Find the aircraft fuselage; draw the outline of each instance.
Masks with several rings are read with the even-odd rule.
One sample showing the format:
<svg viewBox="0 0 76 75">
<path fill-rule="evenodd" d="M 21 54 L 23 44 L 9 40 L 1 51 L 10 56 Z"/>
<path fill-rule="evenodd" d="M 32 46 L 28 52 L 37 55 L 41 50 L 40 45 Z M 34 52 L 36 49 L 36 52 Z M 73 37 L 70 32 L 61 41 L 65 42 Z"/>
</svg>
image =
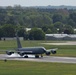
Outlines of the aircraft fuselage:
<svg viewBox="0 0 76 75">
<path fill-rule="evenodd" d="M 42 54 L 46 52 L 46 49 L 43 47 L 28 47 L 24 48 L 18 48 L 18 50 L 16 51 L 23 52 L 25 54 Z"/>
</svg>

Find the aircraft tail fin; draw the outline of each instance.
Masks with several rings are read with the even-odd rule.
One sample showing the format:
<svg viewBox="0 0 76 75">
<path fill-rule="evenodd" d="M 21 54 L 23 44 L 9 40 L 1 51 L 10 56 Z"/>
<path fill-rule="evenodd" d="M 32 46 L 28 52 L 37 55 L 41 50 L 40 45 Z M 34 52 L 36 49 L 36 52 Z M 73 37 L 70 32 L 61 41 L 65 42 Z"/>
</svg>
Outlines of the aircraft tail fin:
<svg viewBox="0 0 76 75">
<path fill-rule="evenodd" d="M 16 32 L 16 36 L 17 44 L 18 48 L 22 48 L 20 40 Z"/>
</svg>

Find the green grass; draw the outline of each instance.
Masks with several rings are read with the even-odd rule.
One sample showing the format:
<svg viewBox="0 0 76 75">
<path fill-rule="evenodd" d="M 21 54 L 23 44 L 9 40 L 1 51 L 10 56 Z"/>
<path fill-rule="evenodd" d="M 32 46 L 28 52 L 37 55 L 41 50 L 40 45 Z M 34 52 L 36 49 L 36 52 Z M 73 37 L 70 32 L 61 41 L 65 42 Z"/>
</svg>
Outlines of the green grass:
<svg viewBox="0 0 76 75">
<path fill-rule="evenodd" d="M 55 42 L 53 43 L 58 42 L 67 42 L 65 41 L 21 41 L 23 47 L 31 47 L 35 46 L 33 47 L 38 46 L 42 46 L 46 48 L 46 49 L 57 48 L 58 48 L 57 52 L 58 53 L 53 56 L 63 56 L 76 57 L 76 45 L 74 45 L 68 46 L 70 45 L 63 46 L 65 45 L 61 46 L 51 45 L 45 45 L 40 43 L 48 43 Z M 18 47 L 17 46 L 17 45 L 15 40 L 11 41 L 0 41 L 0 50 L 10 50 Z M 51 54 L 52 56 L 54 55 L 52 54 Z M 0 53 L 2 53 L 1 51 Z"/>
<path fill-rule="evenodd" d="M 69 64 L 55 63 L 51 63 L 39 62 L 35 62 L 21 61 L 8 61 L 10 60 L 6 61 L 8 62 L 0 61 L 0 75 L 76 75 L 76 64 Z"/>
</svg>

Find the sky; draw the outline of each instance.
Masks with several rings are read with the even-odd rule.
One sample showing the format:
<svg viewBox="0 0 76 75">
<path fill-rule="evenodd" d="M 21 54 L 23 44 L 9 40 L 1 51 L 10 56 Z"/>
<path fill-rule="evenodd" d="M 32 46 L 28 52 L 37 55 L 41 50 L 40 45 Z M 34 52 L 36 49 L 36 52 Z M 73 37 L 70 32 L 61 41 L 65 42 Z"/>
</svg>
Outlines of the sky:
<svg viewBox="0 0 76 75">
<path fill-rule="evenodd" d="M 76 6 L 76 0 L 0 0 L 0 6 L 12 6 L 16 5 L 27 6 L 46 6 L 50 5 L 55 6 L 65 5 L 70 6 Z"/>
</svg>

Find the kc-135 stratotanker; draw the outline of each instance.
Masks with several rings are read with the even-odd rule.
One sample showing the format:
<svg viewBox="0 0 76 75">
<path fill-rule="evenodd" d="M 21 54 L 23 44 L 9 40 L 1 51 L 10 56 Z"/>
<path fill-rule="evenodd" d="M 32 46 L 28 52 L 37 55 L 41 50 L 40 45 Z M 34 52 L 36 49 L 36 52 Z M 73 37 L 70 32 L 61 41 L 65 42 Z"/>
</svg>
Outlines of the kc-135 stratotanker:
<svg viewBox="0 0 76 75">
<path fill-rule="evenodd" d="M 39 54 L 42 58 L 43 56 L 43 54 L 50 55 L 52 52 L 52 54 L 56 54 L 56 52 L 57 48 L 53 49 L 46 50 L 44 47 L 27 47 L 23 48 L 21 44 L 20 40 L 17 34 L 16 33 L 17 46 L 18 46 L 16 50 L 14 51 L 6 51 L 7 56 L 8 55 L 11 55 L 15 53 L 15 52 L 21 56 L 21 57 L 28 58 L 29 53 L 31 55 L 35 55 L 35 58 L 39 58 Z"/>
</svg>

